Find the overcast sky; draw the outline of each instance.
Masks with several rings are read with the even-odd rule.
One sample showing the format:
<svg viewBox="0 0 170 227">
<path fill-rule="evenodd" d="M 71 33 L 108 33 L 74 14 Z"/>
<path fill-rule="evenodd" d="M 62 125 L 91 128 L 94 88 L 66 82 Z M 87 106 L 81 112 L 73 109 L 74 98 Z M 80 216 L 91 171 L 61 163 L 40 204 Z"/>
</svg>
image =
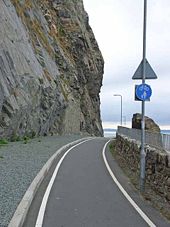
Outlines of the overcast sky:
<svg viewBox="0 0 170 227">
<path fill-rule="evenodd" d="M 141 112 L 141 102 L 134 101 L 134 88 L 135 84 L 141 84 L 141 80 L 133 81 L 132 77 L 142 59 L 143 31 L 143 6 L 144 0 L 84 0 L 84 6 L 89 15 L 90 24 L 93 30 L 103 56 L 105 61 L 105 70 L 102 89 L 100 94 L 101 100 L 101 110 L 103 126 L 104 128 L 113 127 L 115 128 L 120 122 L 120 97 L 114 97 L 113 94 L 121 94 L 123 98 L 123 120 L 126 121 L 126 126 L 131 126 L 131 120 L 133 113 Z M 170 0 L 148 0 L 148 7 L 147 30 L 147 59 L 159 78 L 155 80 L 147 80 L 146 83 L 150 85 L 152 89 L 152 94 L 150 102 L 146 102 L 146 115 L 154 119 L 162 129 L 166 128 L 170 128 Z"/>
</svg>

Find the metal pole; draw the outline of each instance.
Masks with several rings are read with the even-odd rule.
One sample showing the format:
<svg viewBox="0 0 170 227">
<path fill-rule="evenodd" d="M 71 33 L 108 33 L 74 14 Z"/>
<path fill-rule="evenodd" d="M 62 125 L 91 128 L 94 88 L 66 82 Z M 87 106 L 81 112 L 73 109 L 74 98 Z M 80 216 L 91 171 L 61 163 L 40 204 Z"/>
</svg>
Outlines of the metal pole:
<svg viewBox="0 0 170 227">
<path fill-rule="evenodd" d="M 122 95 L 120 95 L 121 99 L 121 127 L 122 125 Z"/>
<path fill-rule="evenodd" d="M 124 124 L 126 127 L 126 116 L 123 116 Z"/>
<path fill-rule="evenodd" d="M 121 99 L 120 114 L 120 118 L 121 116 L 120 122 L 122 127 L 123 112 L 123 106 L 122 95 L 118 94 L 114 94 L 114 96 L 119 96 Z"/>
<path fill-rule="evenodd" d="M 142 130 L 141 137 L 141 152 L 140 157 L 141 155 L 140 162 L 140 191 L 143 193 L 145 190 L 145 165 L 146 159 L 145 161 L 146 156 L 145 149 L 145 101 L 142 101 L 142 113 L 141 130 Z M 144 17 L 143 34 L 143 66 L 142 81 L 143 85 L 145 83 L 145 79 L 146 63 L 146 30 L 147 12 L 147 0 L 144 0 Z"/>
</svg>

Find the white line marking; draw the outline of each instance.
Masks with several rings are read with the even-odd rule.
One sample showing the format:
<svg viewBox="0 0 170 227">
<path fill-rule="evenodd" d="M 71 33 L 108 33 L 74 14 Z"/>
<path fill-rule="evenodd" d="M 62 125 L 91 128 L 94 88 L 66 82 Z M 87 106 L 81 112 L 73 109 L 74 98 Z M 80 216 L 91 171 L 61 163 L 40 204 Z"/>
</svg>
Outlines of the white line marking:
<svg viewBox="0 0 170 227">
<path fill-rule="evenodd" d="M 69 152 L 74 148 L 90 140 L 91 140 L 93 139 L 88 139 L 73 146 L 69 149 L 68 150 L 62 157 L 58 163 L 53 174 L 51 179 L 49 183 L 43 198 L 39 211 L 35 227 L 42 227 L 43 223 L 44 216 L 47 203 L 50 192 L 52 188 L 53 184 L 58 172 L 61 165 L 64 159 Z"/>
<path fill-rule="evenodd" d="M 147 216 L 139 207 L 132 199 L 121 185 L 118 181 L 114 174 L 113 173 L 106 159 L 106 154 L 105 156 L 106 148 L 107 144 L 112 140 L 109 140 L 104 146 L 102 154 L 103 156 L 104 162 L 107 168 L 107 169 L 111 176 L 113 180 L 116 184 L 120 190 L 126 198 L 131 204 L 140 215 L 145 221 L 148 225 L 152 227 L 156 227 L 156 226 Z"/>
</svg>

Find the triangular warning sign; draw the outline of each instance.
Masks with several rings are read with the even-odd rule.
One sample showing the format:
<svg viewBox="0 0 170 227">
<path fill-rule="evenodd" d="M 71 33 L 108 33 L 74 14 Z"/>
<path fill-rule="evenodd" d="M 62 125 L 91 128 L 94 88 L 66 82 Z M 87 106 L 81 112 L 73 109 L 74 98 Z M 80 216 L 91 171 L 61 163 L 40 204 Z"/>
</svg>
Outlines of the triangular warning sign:
<svg viewBox="0 0 170 227">
<path fill-rule="evenodd" d="M 150 65 L 148 61 L 146 59 L 146 68 L 145 75 L 145 79 L 157 79 L 157 76 Z M 134 80 L 142 79 L 143 65 L 143 59 L 140 64 L 132 78 Z"/>
</svg>

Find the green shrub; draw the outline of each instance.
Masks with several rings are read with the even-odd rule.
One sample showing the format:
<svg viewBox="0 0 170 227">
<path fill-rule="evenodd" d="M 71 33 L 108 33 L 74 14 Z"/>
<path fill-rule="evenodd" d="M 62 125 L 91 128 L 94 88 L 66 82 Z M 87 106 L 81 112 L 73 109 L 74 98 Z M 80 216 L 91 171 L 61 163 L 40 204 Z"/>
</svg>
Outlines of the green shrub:
<svg viewBox="0 0 170 227">
<path fill-rule="evenodd" d="M 10 140 L 12 142 L 21 141 L 21 140 L 20 136 L 14 133 L 11 137 Z"/>
<path fill-rule="evenodd" d="M 17 136 L 16 139 L 16 141 L 21 141 L 22 140 L 20 136 Z"/>
<path fill-rule="evenodd" d="M 25 136 L 23 137 L 24 143 L 25 144 L 27 144 L 29 140 L 29 137 Z"/>
<path fill-rule="evenodd" d="M 4 145 L 8 144 L 8 141 L 5 139 L 0 139 L 0 145 Z"/>
<path fill-rule="evenodd" d="M 31 137 L 32 139 L 35 138 L 36 134 L 36 132 L 34 131 L 31 132 Z"/>
</svg>

